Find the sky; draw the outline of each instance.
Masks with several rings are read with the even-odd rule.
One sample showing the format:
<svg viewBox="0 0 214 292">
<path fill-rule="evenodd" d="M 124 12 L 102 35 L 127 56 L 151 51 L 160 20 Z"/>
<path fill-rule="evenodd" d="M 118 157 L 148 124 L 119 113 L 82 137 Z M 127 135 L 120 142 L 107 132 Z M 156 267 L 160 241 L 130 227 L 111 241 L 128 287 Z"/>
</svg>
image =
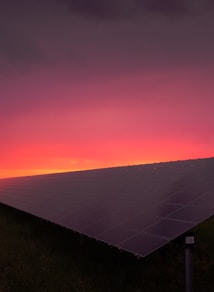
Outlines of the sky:
<svg viewBox="0 0 214 292">
<path fill-rule="evenodd" d="M 212 0 L 44 0 L 0 0 L 0 163 L 0 178 L 18 176 L 117 166 L 210 157 L 214 156 L 214 121 L 213 117 L 214 99 L 214 39 L 213 35 L 214 19 L 214 5 Z"/>
</svg>

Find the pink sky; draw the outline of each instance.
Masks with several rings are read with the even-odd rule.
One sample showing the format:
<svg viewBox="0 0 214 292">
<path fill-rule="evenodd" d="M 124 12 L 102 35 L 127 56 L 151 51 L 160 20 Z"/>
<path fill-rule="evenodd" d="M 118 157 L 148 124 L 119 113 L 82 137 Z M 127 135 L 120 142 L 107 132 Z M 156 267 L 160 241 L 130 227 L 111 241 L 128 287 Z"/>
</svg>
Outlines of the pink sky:
<svg viewBox="0 0 214 292">
<path fill-rule="evenodd" d="M 72 1 L 29 1 L 23 0 L 18 3 L 14 0 L 9 3 L 3 0 L 3 8 L 0 13 L 0 30 L 2 38 L 0 45 L 0 124 L 1 128 L 0 177 L 13 176 L 125 165 L 213 156 L 214 142 L 213 96 L 214 56 L 214 40 L 212 36 L 214 21 L 212 4 L 208 1 L 199 1 L 196 7 L 193 0 L 188 5 L 181 1 L 172 0 L 170 7 L 164 0 L 161 5 L 155 0 L 151 6 L 148 1 L 126 0 L 123 5 L 120 1 L 102 1 L 103 7 L 99 6 L 97 1 Z"/>
</svg>

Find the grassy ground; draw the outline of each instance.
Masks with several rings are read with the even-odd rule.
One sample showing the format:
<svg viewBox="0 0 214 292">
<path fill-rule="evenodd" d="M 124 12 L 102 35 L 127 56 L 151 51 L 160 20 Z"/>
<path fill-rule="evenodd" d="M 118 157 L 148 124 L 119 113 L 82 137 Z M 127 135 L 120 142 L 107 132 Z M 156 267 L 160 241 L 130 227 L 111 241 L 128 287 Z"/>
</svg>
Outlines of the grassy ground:
<svg viewBox="0 0 214 292">
<path fill-rule="evenodd" d="M 79 235 L 34 217 L 4 206 L 0 204 L 0 292 L 29 292 L 51 291 L 98 292 L 131 291 L 135 292 L 184 291 L 184 247 L 179 239 L 144 259 L 139 260 L 131 255 L 87 238 L 81 246 Z M 193 229 L 197 240 L 193 250 L 194 258 L 194 292 L 214 292 L 214 217 Z"/>
</svg>

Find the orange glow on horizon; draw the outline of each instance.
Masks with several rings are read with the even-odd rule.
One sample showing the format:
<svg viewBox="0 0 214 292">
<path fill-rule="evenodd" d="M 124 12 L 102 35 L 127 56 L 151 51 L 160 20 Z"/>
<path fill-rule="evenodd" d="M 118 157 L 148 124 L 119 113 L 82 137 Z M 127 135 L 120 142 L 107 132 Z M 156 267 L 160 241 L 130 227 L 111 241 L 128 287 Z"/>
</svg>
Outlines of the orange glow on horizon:
<svg viewBox="0 0 214 292">
<path fill-rule="evenodd" d="M 10 161 L 6 158 L 0 170 L 0 178 L 16 177 L 37 175 L 68 172 L 115 167 L 155 163 L 171 161 L 194 159 L 212 157 L 212 149 L 205 149 L 202 147 L 193 151 L 193 145 L 183 142 L 177 143 L 175 142 L 171 144 L 171 148 L 164 143 L 158 142 L 158 150 L 155 142 L 144 147 L 142 142 L 134 144 L 130 142 L 126 143 L 126 147 L 118 145 L 107 145 L 105 151 L 100 149 L 100 153 L 96 153 L 96 146 L 93 152 L 87 154 L 89 158 L 85 157 L 79 153 L 76 158 L 70 157 L 69 149 L 63 149 L 64 155 L 60 156 L 56 148 L 51 150 L 47 156 L 47 147 L 41 147 L 40 151 L 35 155 L 35 148 L 15 152 L 14 156 L 10 156 Z"/>
<path fill-rule="evenodd" d="M 84 164 L 76 167 L 72 169 L 72 168 L 65 169 L 61 168 L 57 169 L 52 168 L 52 169 L 45 168 L 39 169 L 34 168 L 28 169 L 0 169 L 0 179 L 9 178 L 21 177 L 30 176 L 41 175 L 59 173 L 71 172 L 98 169 L 117 167 L 129 166 L 147 164 L 159 163 L 164 162 L 175 161 L 193 159 L 211 158 L 211 156 L 207 157 L 193 157 L 189 158 L 185 157 L 186 158 L 171 159 L 149 160 L 139 161 L 135 161 L 125 164 L 127 163 L 97 163 L 93 165 L 93 163 L 90 165 L 86 164 L 84 167 Z"/>
</svg>

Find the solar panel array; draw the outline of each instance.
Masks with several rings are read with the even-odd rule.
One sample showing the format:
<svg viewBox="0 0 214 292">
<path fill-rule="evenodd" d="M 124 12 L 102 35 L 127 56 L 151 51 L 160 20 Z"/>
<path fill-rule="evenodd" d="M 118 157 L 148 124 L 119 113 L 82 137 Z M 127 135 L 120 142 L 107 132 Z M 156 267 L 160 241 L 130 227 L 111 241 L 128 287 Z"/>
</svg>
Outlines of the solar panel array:
<svg viewBox="0 0 214 292">
<path fill-rule="evenodd" d="M 123 167 L 55 174 L 5 179 L 0 179 L 0 202 L 73 230 L 111 245 L 143 257 L 151 253 L 214 214 L 214 158 L 201 159 Z"/>
</svg>

